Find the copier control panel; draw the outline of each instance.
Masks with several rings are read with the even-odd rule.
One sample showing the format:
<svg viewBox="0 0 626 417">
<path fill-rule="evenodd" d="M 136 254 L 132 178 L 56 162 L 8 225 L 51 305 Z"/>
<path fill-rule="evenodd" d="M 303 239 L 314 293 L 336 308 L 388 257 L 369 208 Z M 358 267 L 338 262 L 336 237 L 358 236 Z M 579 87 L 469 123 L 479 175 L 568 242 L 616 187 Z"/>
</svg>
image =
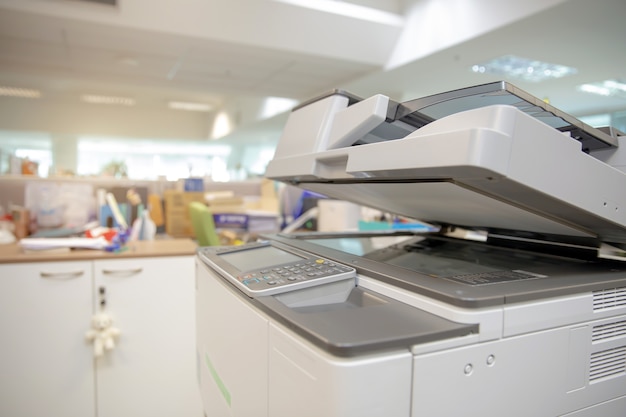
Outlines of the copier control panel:
<svg viewBox="0 0 626 417">
<path fill-rule="evenodd" d="M 291 248 L 281 248 L 276 246 L 271 242 L 257 242 L 238 246 L 218 247 L 205 247 L 198 250 L 200 258 L 211 263 L 226 279 L 250 297 L 273 295 L 337 281 L 356 278 L 356 272 L 354 268 L 299 250 Z"/>
</svg>

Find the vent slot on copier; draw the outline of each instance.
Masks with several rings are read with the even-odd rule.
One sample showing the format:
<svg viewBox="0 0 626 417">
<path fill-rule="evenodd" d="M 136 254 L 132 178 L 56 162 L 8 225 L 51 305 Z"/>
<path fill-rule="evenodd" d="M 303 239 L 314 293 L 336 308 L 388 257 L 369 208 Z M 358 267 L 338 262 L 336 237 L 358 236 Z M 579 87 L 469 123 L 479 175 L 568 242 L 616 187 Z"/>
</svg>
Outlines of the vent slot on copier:
<svg viewBox="0 0 626 417">
<path fill-rule="evenodd" d="M 598 382 L 607 378 L 616 376 L 626 374 L 626 346 L 610 349 L 602 351 L 596 352 L 591 355 L 589 382 Z"/>
<path fill-rule="evenodd" d="M 597 342 L 612 339 L 614 338 L 626 336 L 626 320 L 617 322 L 611 323 L 594 326 L 592 332 L 592 342 Z"/>
<path fill-rule="evenodd" d="M 621 307 L 626 306 L 626 287 L 617 287 L 619 288 L 606 289 L 601 291 L 597 291 L 593 292 L 593 310 L 596 311 L 603 310 L 611 308 Z"/>
</svg>

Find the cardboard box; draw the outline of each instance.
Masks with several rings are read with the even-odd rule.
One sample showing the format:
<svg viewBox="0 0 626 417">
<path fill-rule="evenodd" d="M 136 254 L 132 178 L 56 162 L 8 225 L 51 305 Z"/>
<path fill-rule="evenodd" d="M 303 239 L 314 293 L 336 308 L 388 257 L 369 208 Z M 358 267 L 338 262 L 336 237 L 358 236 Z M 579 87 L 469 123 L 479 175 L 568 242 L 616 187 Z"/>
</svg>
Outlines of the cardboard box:
<svg viewBox="0 0 626 417">
<path fill-rule="evenodd" d="M 275 233 L 279 231 L 278 215 L 271 213 L 250 211 L 243 213 L 214 213 L 213 215 L 216 229 L 218 230 L 228 229 L 248 232 L 251 233 Z"/>
<path fill-rule="evenodd" d="M 165 217 L 165 230 L 168 235 L 178 238 L 185 237 L 195 237 L 191 223 L 188 204 L 194 201 L 205 203 L 204 192 L 185 192 L 173 190 L 166 190 L 164 193 Z"/>
</svg>

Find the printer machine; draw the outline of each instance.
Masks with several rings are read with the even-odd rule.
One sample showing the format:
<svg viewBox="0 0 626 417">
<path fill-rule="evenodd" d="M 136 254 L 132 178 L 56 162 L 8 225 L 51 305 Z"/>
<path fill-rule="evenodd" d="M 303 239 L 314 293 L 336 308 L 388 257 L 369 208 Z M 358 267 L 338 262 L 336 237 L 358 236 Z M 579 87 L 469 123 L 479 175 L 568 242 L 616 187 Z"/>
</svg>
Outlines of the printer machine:
<svg viewBox="0 0 626 417">
<path fill-rule="evenodd" d="M 201 395 L 207 416 L 289 417 L 528 416 L 622 417 L 626 415 L 626 268 L 622 248 L 626 242 L 626 146 L 619 131 L 595 129 L 504 81 L 461 89 L 398 104 L 382 94 L 365 99 L 336 90 L 296 107 L 290 115 L 266 176 L 317 193 L 427 222 L 435 230 L 422 233 L 397 232 L 279 233 L 240 247 L 199 247 L 197 254 L 197 349 Z"/>
</svg>

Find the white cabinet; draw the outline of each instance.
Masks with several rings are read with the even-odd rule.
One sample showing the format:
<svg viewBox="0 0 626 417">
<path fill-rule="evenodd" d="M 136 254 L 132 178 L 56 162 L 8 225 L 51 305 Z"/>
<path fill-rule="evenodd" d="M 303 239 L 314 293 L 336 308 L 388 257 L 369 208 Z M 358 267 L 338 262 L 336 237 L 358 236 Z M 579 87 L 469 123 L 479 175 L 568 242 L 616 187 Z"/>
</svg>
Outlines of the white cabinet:
<svg viewBox="0 0 626 417">
<path fill-rule="evenodd" d="M 120 330 L 121 335 L 115 348 L 97 360 L 96 372 L 98 407 L 98 417 L 132 417 L 136 416 L 167 417 L 202 416 L 202 409 L 196 374 L 194 261 L 192 257 L 162 257 L 95 261 L 95 293 L 100 298 L 100 289 L 104 290 L 106 303 L 103 310 L 113 318 L 114 326 Z"/>
<path fill-rule="evenodd" d="M 74 417 L 199 417 L 203 414 L 196 373 L 195 325 L 195 289 L 194 256 L 147 257 L 58 262 L 0 263 L 0 416 L 38 417 L 43 416 Z M 92 314 L 101 310 L 99 292 L 103 288 L 106 303 L 102 310 L 113 317 L 113 325 L 122 332 L 114 348 L 95 360 L 92 347 L 85 339 Z"/>
<path fill-rule="evenodd" d="M 92 264 L 88 261 L 0 265 L 0 408 L 0 416 L 36 417 L 45 416 L 74 417 L 95 417 L 93 354 L 84 341 L 83 334 L 89 326 L 93 307 L 92 298 Z"/>
</svg>

